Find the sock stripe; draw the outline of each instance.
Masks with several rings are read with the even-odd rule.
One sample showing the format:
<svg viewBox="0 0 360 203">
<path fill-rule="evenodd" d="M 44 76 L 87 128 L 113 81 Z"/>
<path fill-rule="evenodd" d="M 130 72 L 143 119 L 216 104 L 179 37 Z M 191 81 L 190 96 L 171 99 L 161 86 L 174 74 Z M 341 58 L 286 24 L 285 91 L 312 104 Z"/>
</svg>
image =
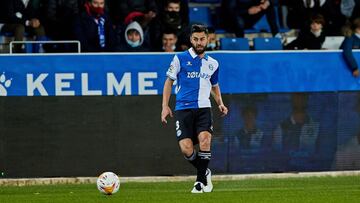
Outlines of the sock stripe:
<svg viewBox="0 0 360 203">
<path fill-rule="evenodd" d="M 196 159 L 197 155 L 196 151 L 194 150 L 191 156 L 190 154 L 190 157 L 184 156 L 185 159 L 189 161 L 192 161 Z"/>
<path fill-rule="evenodd" d="M 211 152 L 204 152 L 200 151 L 199 153 L 198 151 L 198 157 L 199 155 L 200 159 L 205 159 L 210 160 L 211 158 Z"/>
</svg>

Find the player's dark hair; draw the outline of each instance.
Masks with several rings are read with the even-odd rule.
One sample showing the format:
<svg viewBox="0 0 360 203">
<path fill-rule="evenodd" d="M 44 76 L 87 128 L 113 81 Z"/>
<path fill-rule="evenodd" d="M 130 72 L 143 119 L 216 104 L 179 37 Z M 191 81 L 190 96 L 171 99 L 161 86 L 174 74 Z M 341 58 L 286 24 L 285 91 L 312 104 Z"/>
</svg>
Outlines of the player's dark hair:
<svg viewBox="0 0 360 203">
<path fill-rule="evenodd" d="M 205 25 L 195 24 L 193 26 L 192 24 L 191 30 L 191 34 L 195 33 L 199 33 L 204 32 L 207 36 L 208 34 L 208 30 L 206 26 Z"/>
</svg>

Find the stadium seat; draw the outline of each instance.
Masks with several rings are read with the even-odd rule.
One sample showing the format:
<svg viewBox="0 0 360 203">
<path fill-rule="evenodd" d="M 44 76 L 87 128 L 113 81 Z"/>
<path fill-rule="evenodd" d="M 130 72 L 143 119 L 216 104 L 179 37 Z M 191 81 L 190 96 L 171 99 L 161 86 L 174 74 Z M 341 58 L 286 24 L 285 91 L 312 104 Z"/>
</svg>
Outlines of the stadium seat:
<svg viewBox="0 0 360 203">
<path fill-rule="evenodd" d="M 212 26 L 213 25 L 211 21 L 211 13 L 209 8 L 207 7 L 190 7 L 189 10 L 189 15 L 190 23 L 199 23 L 204 24 L 208 26 Z"/>
<path fill-rule="evenodd" d="M 249 50 L 249 44 L 247 38 L 221 38 L 220 41 L 220 49 L 223 50 Z"/>
<path fill-rule="evenodd" d="M 283 48 L 281 41 L 281 39 L 277 38 L 254 38 L 253 43 L 254 41 L 254 49 L 257 50 L 282 50 Z"/>
</svg>

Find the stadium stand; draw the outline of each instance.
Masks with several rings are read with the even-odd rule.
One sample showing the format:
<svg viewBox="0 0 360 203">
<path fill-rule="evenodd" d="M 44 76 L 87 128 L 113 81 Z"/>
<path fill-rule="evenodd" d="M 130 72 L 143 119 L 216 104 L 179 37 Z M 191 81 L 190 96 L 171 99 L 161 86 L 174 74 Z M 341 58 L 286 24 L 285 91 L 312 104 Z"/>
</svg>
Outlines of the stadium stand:
<svg viewBox="0 0 360 203">
<path fill-rule="evenodd" d="M 233 42 L 234 33 L 228 29 L 223 17 L 228 14 L 223 11 L 222 7 L 226 0 L 182 0 L 182 8 L 186 8 L 190 23 L 202 23 L 214 27 L 218 35 L 217 39 L 224 37 L 229 37 L 229 39 L 219 40 L 224 43 L 221 47 L 222 50 L 250 50 L 244 44 L 240 45 L 237 43 L 242 42 L 246 39 L 237 39 Z M 264 16 L 250 29 L 245 29 L 245 36 L 247 39 L 250 44 L 250 48 L 252 48 L 252 43 L 254 38 L 266 38 L 261 40 L 263 46 L 257 47 L 256 45 L 255 50 L 279 50 L 281 46 L 280 46 L 277 41 L 275 45 L 273 41 L 266 37 L 271 37 L 271 33 L 270 27 L 265 16 Z M 282 37 L 286 36 L 288 43 L 292 37 L 297 37 L 297 29 L 288 29 L 287 16 L 289 6 L 283 1 L 275 0 L 271 0 L 275 7 L 275 11 L 277 24 Z M 11 33 L 0 33 L 0 53 L 9 53 L 9 43 L 14 39 Z M 344 37 L 342 36 L 333 36 L 327 37 L 322 49 L 338 49 Z M 6 12 L 0 12 L 0 28 L 2 23 L 5 23 L 6 16 L 1 16 Z M 26 36 L 23 40 L 34 40 Z M 25 50 L 25 52 L 32 52 L 30 48 Z M 151 39 L 150 43 L 152 47 L 154 46 Z M 79 3 L 79 7 L 82 7 L 83 3 Z M 156 49 L 150 48 L 149 50 L 155 51 Z M 0 9 L 5 9 L 6 5 Z M 46 11 L 46 7 L 41 10 Z M 160 9 L 163 6 L 158 5 Z M 43 12 L 40 14 L 46 16 Z M 65 40 L 73 40 L 71 39 L 62 39 Z M 49 49 L 44 50 L 51 52 Z M 111 0 L 107 0 L 108 4 Z M 158 3 L 162 1 L 155 1 Z M 157 45 L 161 47 L 161 44 Z"/>
</svg>

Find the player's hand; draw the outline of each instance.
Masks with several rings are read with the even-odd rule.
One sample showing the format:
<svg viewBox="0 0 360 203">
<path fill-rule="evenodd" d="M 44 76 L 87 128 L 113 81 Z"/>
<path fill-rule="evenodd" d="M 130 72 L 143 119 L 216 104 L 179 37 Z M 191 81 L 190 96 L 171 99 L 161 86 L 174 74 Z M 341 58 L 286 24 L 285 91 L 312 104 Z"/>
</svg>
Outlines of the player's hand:
<svg viewBox="0 0 360 203">
<path fill-rule="evenodd" d="M 173 114 L 169 106 L 164 107 L 162 108 L 161 117 L 161 122 L 165 124 L 167 124 L 167 122 L 166 118 L 169 114 L 171 118 L 172 116 L 173 118 Z"/>
<path fill-rule="evenodd" d="M 259 6 L 253 6 L 248 9 L 248 14 L 250 15 L 254 15 L 260 12 L 261 12 L 261 7 Z"/>
<path fill-rule="evenodd" d="M 218 105 L 219 111 L 223 114 L 221 115 L 222 117 L 227 115 L 228 111 L 227 107 L 222 104 L 223 105 L 219 105 L 219 107 Z"/>
<path fill-rule="evenodd" d="M 270 5 L 270 2 L 267 0 L 265 0 L 261 2 L 260 7 L 262 10 L 266 10 Z"/>
</svg>

